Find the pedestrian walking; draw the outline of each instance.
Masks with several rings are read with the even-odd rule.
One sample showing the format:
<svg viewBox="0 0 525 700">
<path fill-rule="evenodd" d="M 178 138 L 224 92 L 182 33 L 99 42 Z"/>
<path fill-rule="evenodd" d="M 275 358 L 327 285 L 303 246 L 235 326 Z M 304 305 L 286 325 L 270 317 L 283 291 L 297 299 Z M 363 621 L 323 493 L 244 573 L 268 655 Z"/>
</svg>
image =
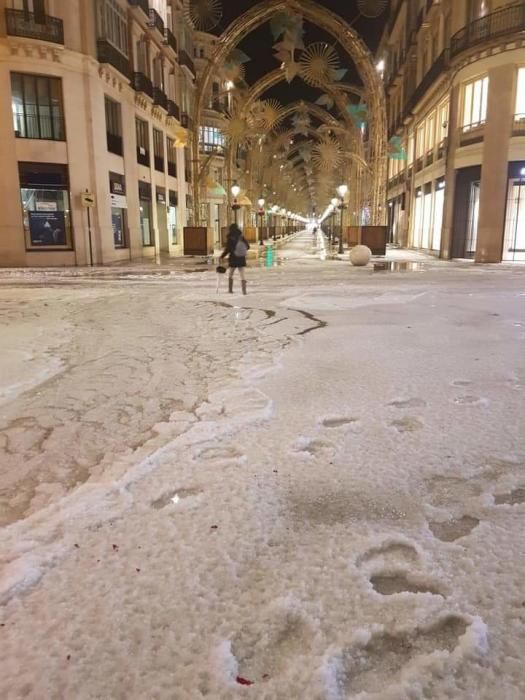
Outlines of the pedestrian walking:
<svg viewBox="0 0 525 700">
<path fill-rule="evenodd" d="M 229 260 L 229 265 L 228 288 L 229 293 L 233 293 L 234 270 L 238 270 L 241 278 L 242 293 L 246 296 L 247 290 L 247 285 L 245 276 L 246 258 L 247 253 L 250 247 L 239 228 L 235 223 L 230 226 L 224 250 L 220 257 L 221 260 L 228 256 Z"/>
</svg>

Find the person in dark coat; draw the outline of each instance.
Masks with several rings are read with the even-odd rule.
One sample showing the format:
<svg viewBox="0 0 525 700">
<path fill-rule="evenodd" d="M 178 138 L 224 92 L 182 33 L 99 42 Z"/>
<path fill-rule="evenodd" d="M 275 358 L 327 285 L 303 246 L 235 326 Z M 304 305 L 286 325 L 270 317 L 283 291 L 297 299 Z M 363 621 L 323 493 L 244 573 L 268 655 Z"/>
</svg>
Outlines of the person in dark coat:
<svg viewBox="0 0 525 700">
<path fill-rule="evenodd" d="M 246 267 L 246 256 L 250 247 L 243 235 L 237 224 L 230 225 L 225 247 L 223 252 L 220 257 L 221 260 L 228 256 L 229 260 L 229 275 L 228 279 L 229 287 L 228 292 L 233 294 L 233 278 L 235 270 L 238 270 L 241 278 L 242 291 L 245 296 L 247 292 L 247 287 L 244 268 Z"/>
</svg>

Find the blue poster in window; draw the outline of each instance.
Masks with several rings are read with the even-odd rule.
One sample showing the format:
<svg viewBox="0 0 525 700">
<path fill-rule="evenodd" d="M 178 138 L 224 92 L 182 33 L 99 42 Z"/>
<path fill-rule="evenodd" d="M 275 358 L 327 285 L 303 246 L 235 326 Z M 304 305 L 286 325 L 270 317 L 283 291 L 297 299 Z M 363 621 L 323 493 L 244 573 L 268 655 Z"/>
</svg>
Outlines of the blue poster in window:
<svg viewBox="0 0 525 700">
<path fill-rule="evenodd" d="M 29 211 L 29 224 L 31 240 L 31 244 L 35 246 L 63 246 L 67 245 L 65 215 L 63 211 Z"/>
</svg>

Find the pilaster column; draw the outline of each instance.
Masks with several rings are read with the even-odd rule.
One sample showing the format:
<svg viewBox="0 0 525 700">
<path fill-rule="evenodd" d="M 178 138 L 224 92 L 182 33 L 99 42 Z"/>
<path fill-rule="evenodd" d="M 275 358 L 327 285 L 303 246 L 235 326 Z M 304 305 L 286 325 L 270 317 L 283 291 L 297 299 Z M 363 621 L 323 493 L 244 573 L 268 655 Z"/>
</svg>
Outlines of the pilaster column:
<svg viewBox="0 0 525 700">
<path fill-rule="evenodd" d="M 475 260 L 479 263 L 496 263 L 501 261 L 504 235 L 504 227 L 508 181 L 508 157 L 512 115 L 514 111 L 514 96 L 515 66 L 510 64 L 493 68 L 489 72 L 489 80 L 487 113 L 484 131 L 484 144 L 482 168 L 477 246 Z"/>
<path fill-rule="evenodd" d="M 440 257 L 444 259 L 450 259 L 452 254 L 454 215 L 456 172 L 454 161 L 454 156 L 459 144 L 459 132 L 458 128 L 459 120 L 459 102 L 460 86 L 456 85 L 452 88 L 450 99 L 449 120 L 446 155 L 445 191 L 442 235 Z"/>
</svg>

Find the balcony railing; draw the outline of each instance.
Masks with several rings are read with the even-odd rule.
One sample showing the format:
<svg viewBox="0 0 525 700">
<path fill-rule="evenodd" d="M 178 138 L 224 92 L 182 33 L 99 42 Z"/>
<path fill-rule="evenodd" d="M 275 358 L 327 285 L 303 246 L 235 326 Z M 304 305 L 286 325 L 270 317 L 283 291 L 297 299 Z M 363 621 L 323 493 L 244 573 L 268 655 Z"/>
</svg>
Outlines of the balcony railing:
<svg viewBox="0 0 525 700">
<path fill-rule="evenodd" d="M 194 76 L 196 75 L 194 63 L 193 61 L 184 49 L 179 50 L 179 61 L 182 66 L 186 66 Z"/>
<path fill-rule="evenodd" d="M 216 112 L 223 114 L 225 114 L 229 111 L 227 106 L 222 100 L 218 99 L 214 99 L 211 105 L 211 109 Z"/>
<path fill-rule="evenodd" d="M 167 106 L 168 115 L 180 121 L 180 109 L 178 105 L 173 101 L 168 99 Z"/>
<path fill-rule="evenodd" d="M 113 46 L 106 39 L 99 39 L 97 42 L 97 55 L 99 63 L 106 63 L 111 65 L 118 70 L 121 74 L 130 79 L 131 75 L 130 64 L 129 58 L 123 54 Z"/>
<path fill-rule="evenodd" d="M 172 32 L 169 28 L 164 28 L 164 44 L 169 46 L 176 54 L 178 50 L 176 38 Z"/>
<path fill-rule="evenodd" d="M 64 39 L 63 20 L 43 14 L 38 14 L 21 10 L 7 9 L 5 10 L 6 20 L 6 31 L 7 35 L 39 40 L 64 45 Z"/>
<path fill-rule="evenodd" d="M 472 22 L 463 28 L 452 37 L 451 42 L 451 55 L 454 56 L 467 49 L 476 45 L 507 34 L 511 34 L 525 30 L 525 1 L 521 3 L 504 8 Z"/>
<path fill-rule="evenodd" d="M 123 154 L 123 141 L 122 136 L 108 132 L 107 133 L 107 150 L 112 153 L 122 156 Z"/>
<path fill-rule="evenodd" d="M 155 154 L 154 159 L 154 164 L 155 170 L 159 171 L 160 172 L 164 172 L 164 158 L 161 156 L 156 156 Z"/>
<path fill-rule="evenodd" d="M 411 95 L 405 106 L 405 115 L 412 111 L 412 110 L 422 98 L 433 84 L 435 83 L 442 73 L 444 73 L 448 66 L 448 51 L 445 49 L 435 61 Z"/>
<path fill-rule="evenodd" d="M 142 165 L 146 167 L 150 167 L 150 161 L 149 152 L 143 147 L 137 146 L 137 162 Z"/>
<path fill-rule="evenodd" d="M 18 110 L 13 114 L 15 130 L 15 137 L 42 140 L 65 141 L 65 128 L 63 115 L 54 115 L 39 113 L 39 108 L 36 104 L 26 103 L 25 110 Z"/>
<path fill-rule="evenodd" d="M 133 72 L 132 85 L 137 92 L 141 92 L 147 95 L 153 100 L 154 95 L 153 86 L 151 81 L 146 75 L 141 72 Z"/>
<path fill-rule="evenodd" d="M 128 0 L 128 4 L 134 7 L 139 7 L 149 19 L 149 11 L 150 9 L 148 0 Z"/>
<path fill-rule="evenodd" d="M 168 175 L 172 177 L 177 177 L 177 167 L 175 162 L 168 160 L 167 167 L 168 165 Z"/>
<path fill-rule="evenodd" d="M 151 8 L 149 10 L 149 23 L 148 23 L 150 27 L 155 28 L 164 36 L 164 22 L 162 18 L 155 9 Z"/>
<path fill-rule="evenodd" d="M 153 91 L 153 96 L 154 104 L 159 106 L 168 111 L 168 99 L 166 95 L 162 89 L 154 86 Z"/>
</svg>

